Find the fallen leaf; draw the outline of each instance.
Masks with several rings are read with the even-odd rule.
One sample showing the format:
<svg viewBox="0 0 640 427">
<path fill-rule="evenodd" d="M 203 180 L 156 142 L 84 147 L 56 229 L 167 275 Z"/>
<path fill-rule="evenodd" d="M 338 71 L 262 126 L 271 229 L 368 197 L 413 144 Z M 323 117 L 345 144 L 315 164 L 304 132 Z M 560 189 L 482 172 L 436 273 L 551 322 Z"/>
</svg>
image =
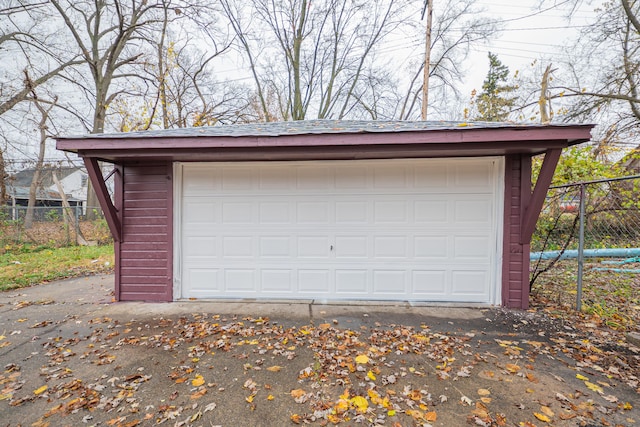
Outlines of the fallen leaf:
<svg viewBox="0 0 640 427">
<path fill-rule="evenodd" d="M 295 389 L 290 391 L 290 393 L 293 398 L 299 398 L 306 394 L 306 392 L 302 389 Z"/>
<path fill-rule="evenodd" d="M 487 396 L 491 394 L 491 392 L 487 389 L 480 388 L 482 389 L 478 389 L 477 393 L 481 396 Z"/>
<path fill-rule="evenodd" d="M 541 406 L 541 412 L 548 416 L 548 417 L 552 417 L 555 415 L 554 413 L 549 407 L 545 406 Z"/>
<path fill-rule="evenodd" d="M 42 386 L 32 392 L 36 395 L 39 395 L 46 391 L 48 388 L 47 384 Z"/>
<path fill-rule="evenodd" d="M 437 413 L 434 411 L 430 411 L 425 414 L 425 417 L 424 417 L 427 422 L 435 422 L 437 419 Z"/>
<path fill-rule="evenodd" d="M 370 360 L 368 356 L 363 354 L 362 355 L 358 355 L 355 359 L 356 363 L 361 364 L 367 364 L 369 361 Z"/>
<path fill-rule="evenodd" d="M 539 420 L 547 423 L 551 421 L 549 417 L 545 415 L 540 413 L 534 412 L 534 416 Z"/>
<path fill-rule="evenodd" d="M 521 369 L 521 367 L 517 365 L 509 363 L 505 365 L 506 370 L 510 372 L 511 373 L 516 373 L 520 371 Z"/>
<path fill-rule="evenodd" d="M 602 387 L 597 384 L 592 383 L 588 381 L 584 381 L 585 385 L 591 390 L 596 392 L 600 394 L 602 394 L 604 393 Z"/>
<path fill-rule="evenodd" d="M 274 372 L 279 372 L 282 368 L 281 366 L 275 365 L 267 368 L 266 369 L 267 371 Z"/>
<path fill-rule="evenodd" d="M 368 402 L 365 397 L 360 396 L 356 396 L 350 400 L 351 404 L 355 407 L 358 413 L 362 413 L 363 414 L 367 411 L 368 407 Z"/>
<path fill-rule="evenodd" d="M 195 379 L 192 380 L 192 384 L 194 387 L 198 387 L 204 384 L 205 382 L 203 376 L 198 374 L 199 375 L 196 375 Z"/>
</svg>

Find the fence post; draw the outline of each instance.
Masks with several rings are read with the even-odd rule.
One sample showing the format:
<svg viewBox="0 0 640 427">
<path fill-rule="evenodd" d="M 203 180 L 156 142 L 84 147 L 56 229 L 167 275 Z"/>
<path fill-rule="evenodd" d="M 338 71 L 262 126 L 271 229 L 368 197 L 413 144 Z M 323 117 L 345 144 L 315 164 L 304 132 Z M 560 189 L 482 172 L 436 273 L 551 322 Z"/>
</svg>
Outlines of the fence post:
<svg viewBox="0 0 640 427">
<path fill-rule="evenodd" d="M 80 234 L 79 214 L 78 205 L 76 201 L 76 205 L 74 207 L 75 225 L 76 243 L 77 245 L 78 237 Z"/>
<path fill-rule="evenodd" d="M 581 311 L 582 300 L 583 282 L 584 256 L 584 240 L 585 206 L 585 184 L 581 182 L 580 187 L 579 218 L 579 231 L 578 254 L 577 290 L 576 303 L 576 310 Z"/>
</svg>

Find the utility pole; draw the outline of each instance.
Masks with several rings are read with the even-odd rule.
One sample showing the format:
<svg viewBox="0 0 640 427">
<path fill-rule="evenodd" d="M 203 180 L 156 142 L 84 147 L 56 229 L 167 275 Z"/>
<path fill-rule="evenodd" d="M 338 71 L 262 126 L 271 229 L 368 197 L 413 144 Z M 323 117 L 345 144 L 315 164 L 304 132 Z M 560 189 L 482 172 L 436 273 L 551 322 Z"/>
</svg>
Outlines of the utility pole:
<svg viewBox="0 0 640 427">
<path fill-rule="evenodd" d="M 427 120 L 428 98 L 428 92 L 430 68 L 431 40 L 432 20 L 433 4 L 433 0 L 425 0 L 425 4 L 423 8 L 422 19 L 424 19 L 425 11 L 427 16 L 426 29 L 425 56 L 423 73 L 424 73 L 423 79 L 422 102 L 422 120 Z"/>
</svg>

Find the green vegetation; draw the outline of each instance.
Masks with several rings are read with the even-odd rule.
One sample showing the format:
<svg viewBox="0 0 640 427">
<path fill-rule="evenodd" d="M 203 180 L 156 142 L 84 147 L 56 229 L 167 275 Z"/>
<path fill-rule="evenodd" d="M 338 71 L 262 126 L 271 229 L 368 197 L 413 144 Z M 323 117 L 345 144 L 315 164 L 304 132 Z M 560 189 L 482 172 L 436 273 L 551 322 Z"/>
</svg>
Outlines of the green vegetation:
<svg viewBox="0 0 640 427">
<path fill-rule="evenodd" d="M 110 272 L 114 264 L 114 256 L 113 245 L 93 246 L 75 246 L 58 248 L 45 245 L 20 245 L 2 247 L 4 253 L 0 253 L 0 291 L 10 290 L 48 281 L 97 273 Z"/>
<path fill-rule="evenodd" d="M 535 284 L 532 290 L 532 307 L 569 320 L 574 316 L 579 316 L 596 325 L 610 328 L 621 331 L 630 331 L 638 328 L 640 320 L 640 278 L 637 274 L 621 273 L 616 273 L 608 271 L 599 271 L 593 268 L 605 266 L 596 261 L 590 261 L 585 264 L 585 272 L 583 285 L 582 312 L 578 313 L 574 311 L 576 300 L 576 260 L 565 260 L 559 262 L 554 268 L 542 274 Z M 629 264 L 624 267 L 632 269 L 639 268 L 638 264 Z"/>
</svg>

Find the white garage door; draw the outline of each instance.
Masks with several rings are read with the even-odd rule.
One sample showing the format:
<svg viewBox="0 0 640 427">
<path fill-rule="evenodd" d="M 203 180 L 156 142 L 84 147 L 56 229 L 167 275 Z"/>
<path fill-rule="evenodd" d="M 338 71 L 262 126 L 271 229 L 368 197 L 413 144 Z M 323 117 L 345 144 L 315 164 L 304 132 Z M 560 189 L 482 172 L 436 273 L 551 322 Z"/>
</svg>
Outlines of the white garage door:
<svg viewBox="0 0 640 427">
<path fill-rule="evenodd" d="M 333 300 L 344 299 L 436 301 L 498 303 L 498 258 L 501 227 L 500 209 L 502 164 L 499 158 L 439 159 L 297 162 L 192 163 L 176 164 L 176 297 L 181 298 L 271 298 Z"/>
</svg>

